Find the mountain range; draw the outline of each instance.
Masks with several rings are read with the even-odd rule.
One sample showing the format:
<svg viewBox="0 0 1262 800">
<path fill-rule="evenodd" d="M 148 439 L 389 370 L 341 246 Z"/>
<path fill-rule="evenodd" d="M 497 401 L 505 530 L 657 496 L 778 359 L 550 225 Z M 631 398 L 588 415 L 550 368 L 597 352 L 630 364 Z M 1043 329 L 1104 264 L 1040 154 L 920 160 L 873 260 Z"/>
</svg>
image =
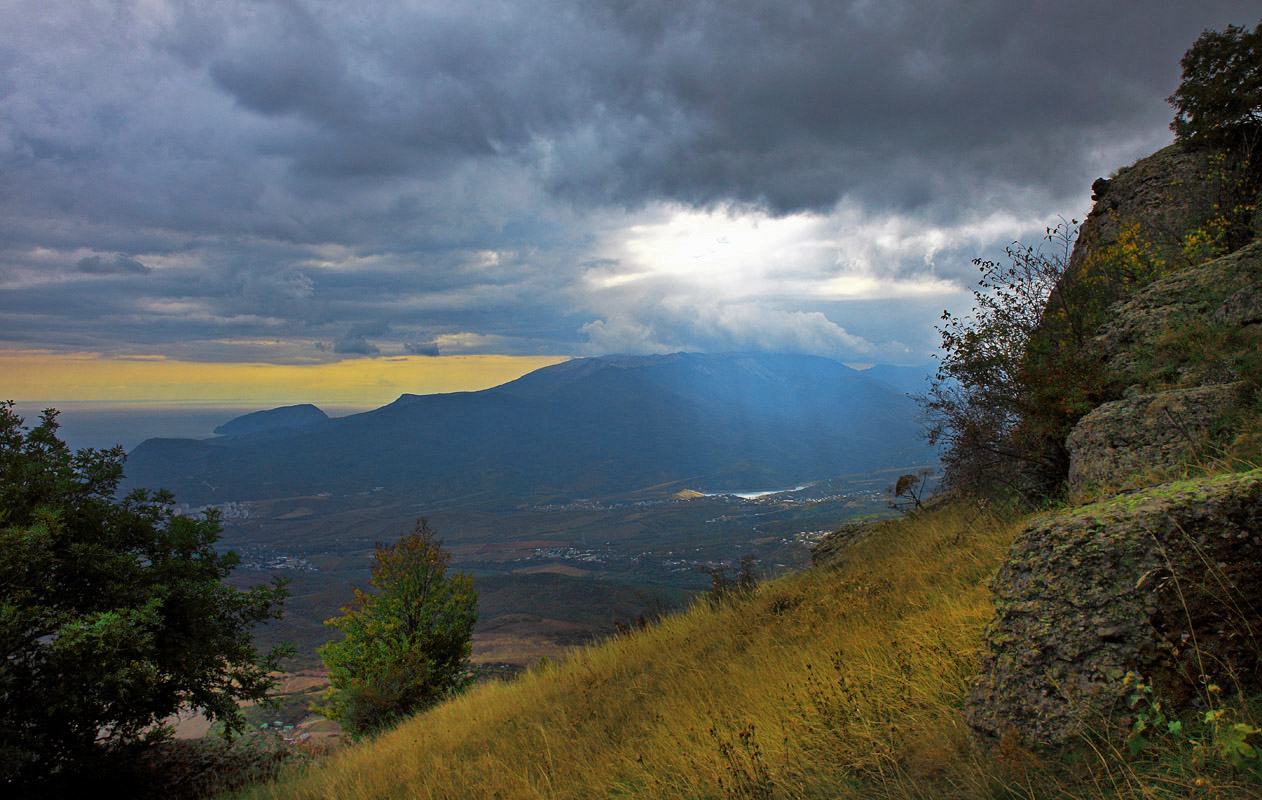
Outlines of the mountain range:
<svg viewBox="0 0 1262 800">
<path fill-rule="evenodd" d="M 859 371 L 825 358 L 803 355 L 678 353 L 658 356 L 611 356 L 577 359 L 537 370 L 509 383 L 483 391 L 425 395 L 406 394 L 383 408 L 332 419 L 313 406 L 294 406 L 246 415 L 216 429 L 227 435 L 209 439 L 147 439 L 128 454 L 128 487 L 170 488 L 181 502 L 196 504 L 314 494 L 378 492 L 430 502 L 492 504 L 567 500 L 688 487 L 705 491 L 771 489 L 840 474 L 927 463 L 936 457 L 923 439 L 917 404 L 904 393 L 908 370 Z M 898 375 L 898 387 L 875 376 Z"/>
</svg>

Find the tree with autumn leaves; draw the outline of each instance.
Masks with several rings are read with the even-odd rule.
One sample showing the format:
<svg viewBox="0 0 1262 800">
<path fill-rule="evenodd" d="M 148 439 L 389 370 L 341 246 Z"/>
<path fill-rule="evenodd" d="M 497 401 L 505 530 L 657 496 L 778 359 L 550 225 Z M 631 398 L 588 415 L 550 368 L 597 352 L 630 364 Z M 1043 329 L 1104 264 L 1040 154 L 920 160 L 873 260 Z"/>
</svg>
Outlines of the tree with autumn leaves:
<svg viewBox="0 0 1262 800">
<path fill-rule="evenodd" d="M 425 520 L 419 520 L 414 530 L 393 545 L 378 544 L 375 550 L 370 593 L 355 588 L 353 601 L 342 609 L 344 615 L 325 622 L 343 632 L 345 638 L 322 646 L 320 653 L 329 672 L 330 687 L 317 711 L 341 722 L 346 729 L 357 734 L 379 730 L 412 713 L 423 710 L 465 686 L 477 600 L 472 578 L 465 572 L 448 573 L 450 557 Z"/>
</svg>

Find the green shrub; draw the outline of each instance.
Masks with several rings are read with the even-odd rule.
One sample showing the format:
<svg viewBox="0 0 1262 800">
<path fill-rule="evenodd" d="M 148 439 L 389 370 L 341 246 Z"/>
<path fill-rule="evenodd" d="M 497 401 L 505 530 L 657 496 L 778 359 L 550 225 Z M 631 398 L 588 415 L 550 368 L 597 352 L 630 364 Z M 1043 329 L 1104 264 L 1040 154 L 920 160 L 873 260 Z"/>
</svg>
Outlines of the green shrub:
<svg viewBox="0 0 1262 800">
<path fill-rule="evenodd" d="M 374 595 L 355 589 L 353 602 L 342 609 L 344 615 L 325 622 L 346 634 L 343 640 L 329 643 L 320 649 L 331 684 L 318 711 L 341 722 L 352 734 L 363 734 L 389 726 L 401 718 L 426 708 L 468 684 L 467 659 L 471 651 L 471 635 L 476 616 L 477 595 L 470 576 L 462 572 L 447 574 L 450 557 L 424 519 L 419 521 L 414 531 L 393 545 L 378 544 L 374 556 L 371 584 L 377 590 Z"/>
</svg>

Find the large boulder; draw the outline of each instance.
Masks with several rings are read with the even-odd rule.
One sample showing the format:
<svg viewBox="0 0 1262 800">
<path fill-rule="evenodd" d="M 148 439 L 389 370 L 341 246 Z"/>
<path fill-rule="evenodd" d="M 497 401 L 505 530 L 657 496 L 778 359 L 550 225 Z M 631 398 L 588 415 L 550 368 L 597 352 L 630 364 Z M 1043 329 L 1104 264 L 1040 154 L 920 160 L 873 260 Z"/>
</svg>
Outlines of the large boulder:
<svg viewBox="0 0 1262 800">
<path fill-rule="evenodd" d="M 1185 467 L 1194 459 L 1208 454 L 1221 432 L 1218 424 L 1233 409 L 1246 400 L 1246 385 L 1242 382 L 1228 384 L 1208 385 L 1133 396 L 1099 406 L 1080 420 L 1067 439 L 1066 446 L 1069 453 L 1069 483 L 1074 488 L 1117 484 L 1120 476 L 1128 476 L 1131 482 L 1154 483 Z"/>
<path fill-rule="evenodd" d="M 1159 695 L 1185 707 L 1194 706 L 1207 681 L 1253 693 L 1262 687 L 1257 623 L 1262 617 L 1262 469 L 1249 472 L 1161 485 L 1032 521 L 1018 538 L 992 584 L 997 614 L 987 630 L 980 674 L 967 701 L 968 722 L 977 730 L 996 737 L 1011 733 L 1029 743 L 1057 744 L 1086 728 L 1106 727 L 1112 722 L 1127 722 L 1125 674 L 1133 672 L 1152 684 Z"/>
</svg>

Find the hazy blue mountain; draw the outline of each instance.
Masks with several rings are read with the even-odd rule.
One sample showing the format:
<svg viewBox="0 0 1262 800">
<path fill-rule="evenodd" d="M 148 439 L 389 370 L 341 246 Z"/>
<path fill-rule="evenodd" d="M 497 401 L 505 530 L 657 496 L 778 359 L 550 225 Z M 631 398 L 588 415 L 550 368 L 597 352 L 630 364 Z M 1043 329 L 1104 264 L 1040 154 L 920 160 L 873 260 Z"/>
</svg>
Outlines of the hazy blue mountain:
<svg viewBox="0 0 1262 800">
<path fill-rule="evenodd" d="M 937 365 L 933 364 L 917 366 L 896 366 L 885 364 L 878 364 L 861 372 L 866 376 L 877 379 L 905 394 L 915 394 L 928 392 L 930 378 L 936 373 Z"/>
<path fill-rule="evenodd" d="M 284 428 L 294 428 L 321 422 L 329 418 L 324 411 L 311 404 L 299 404 L 254 412 L 237 417 L 217 427 L 212 432 L 218 435 L 237 436 Z"/>
<path fill-rule="evenodd" d="M 305 426 L 202 441 L 150 439 L 131 452 L 127 466 L 129 486 L 168 487 L 183 501 L 197 503 L 328 492 L 343 494 L 376 490 L 429 502 L 507 503 L 527 499 L 590 497 L 675 485 L 704 489 L 772 488 L 832 475 L 927 462 L 934 457 L 921 438 L 917 405 L 887 384 L 831 360 L 812 356 L 749 354 L 678 354 L 662 356 L 615 356 L 567 361 L 486 391 L 403 397 L 380 409 Z"/>
</svg>

